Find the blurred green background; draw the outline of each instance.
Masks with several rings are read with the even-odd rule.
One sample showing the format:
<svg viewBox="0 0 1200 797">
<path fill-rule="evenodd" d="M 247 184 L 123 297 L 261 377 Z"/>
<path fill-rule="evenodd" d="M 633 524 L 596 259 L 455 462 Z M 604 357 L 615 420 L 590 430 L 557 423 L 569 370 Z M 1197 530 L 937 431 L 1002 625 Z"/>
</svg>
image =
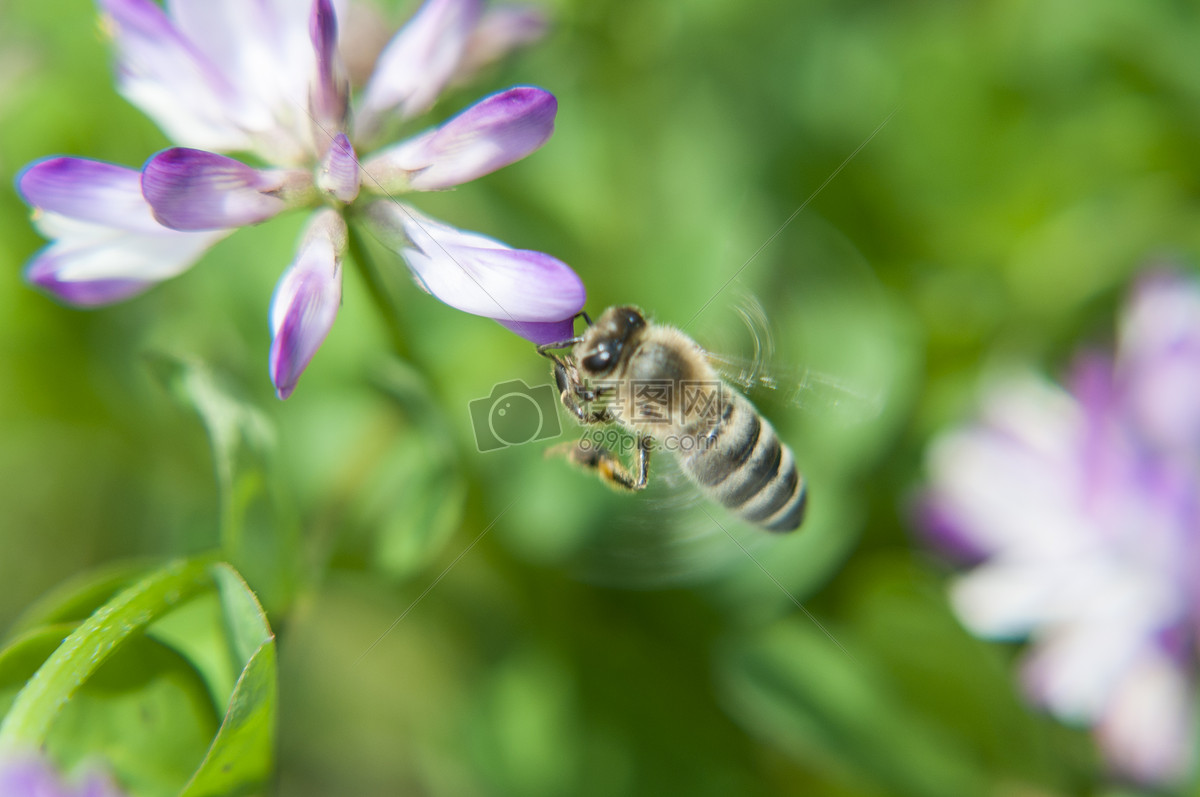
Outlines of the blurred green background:
<svg viewBox="0 0 1200 797">
<path fill-rule="evenodd" d="M 113 560 L 214 549 L 234 514 L 234 562 L 263 599 L 279 638 L 281 715 L 277 788 L 281 794 L 582 795 L 1115 795 L 1087 737 L 1024 708 L 1013 668 L 1019 649 L 976 642 L 957 626 L 943 597 L 950 567 L 923 549 L 909 522 L 925 444 L 938 430 L 969 417 L 983 372 L 1025 362 L 1055 374 L 1079 342 L 1107 343 L 1120 293 L 1139 269 L 1162 261 L 1192 268 L 1200 247 L 1200 5 L 1136 0 L 945 2 L 774 2 L 770 0 L 558 0 L 547 40 L 442 99 L 433 116 L 443 118 L 483 93 L 518 82 L 546 86 L 561 103 L 555 137 L 529 160 L 454 191 L 414 199 L 429 215 L 567 260 L 586 281 L 593 315 L 612 303 L 635 303 L 711 346 L 749 356 L 754 341 L 738 310 L 762 304 L 783 389 L 752 396 L 793 447 L 811 482 L 811 515 L 802 533 L 772 540 L 710 507 L 711 521 L 660 455 L 647 496 L 620 496 L 545 454 L 546 442 L 477 453 L 467 405 L 511 378 L 545 385 L 549 369 L 528 344 L 489 321 L 457 313 L 417 290 L 397 260 L 375 250 L 400 304 L 408 362 L 397 361 L 358 272 L 348 264 L 344 305 L 334 330 L 287 403 L 275 401 L 267 376 L 267 304 L 304 220 L 303 214 L 238 232 L 187 273 L 126 304 L 87 313 L 64 308 L 22 284 L 21 266 L 42 243 L 12 190 L 0 197 L 0 629 L 60 580 Z M 136 166 L 169 142 L 112 88 L 108 55 L 89 0 L 0 0 L 0 171 L 7 186 L 27 161 L 67 153 Z M 252 415 L 262 439 L 233 453 L 223 505 L 205 424 L 193 408 L 197 383 Z M 383 6 L 397 25 L 412 5 Z"/>
</svg>

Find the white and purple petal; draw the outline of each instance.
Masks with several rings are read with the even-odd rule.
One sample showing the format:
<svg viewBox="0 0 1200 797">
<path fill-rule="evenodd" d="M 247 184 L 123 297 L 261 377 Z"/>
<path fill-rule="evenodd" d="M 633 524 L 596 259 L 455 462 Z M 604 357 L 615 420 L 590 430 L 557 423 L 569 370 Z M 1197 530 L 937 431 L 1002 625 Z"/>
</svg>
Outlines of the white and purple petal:
<svg viewBox="0 0 1200 797">
<path fill-rule="evenodd" d="M 310 31 L 315 0 L 168 0 L 168 13 L 191 48 L 205 58 L 236 92 L 227 106 L 228 115 L 250 140 L 249 148 L 271 163 L 296 165 L 306 161 L 315 149 L 313 123 L 309 106 L 318 78 L 318 57 Z M 336 17 L 336 10 L 326 22 Z"/>
<path fill-rule="evenodd" d="M 360 187 L 360 169 L 356 154 L 348 138 L 340 132 L 335 138 L 323 160 L 316 179 L 317 188 L 339 202 L 347 204 L 351 202 L 357 197 Z"/>
<path fill-rule="evenodd" d="M 1069 394 L 1034 376 L 1025 376 L 1007 381 L 990 392 L 984 410 L 985 422 L 938 436 L 930 446 L 927 459 L 933 489 L 923 498 L 930 517 L 953 528 L 956 545 L 978 555 L 991 555 L 1016 546 L 1035 549 L 1062 539 L 1067 531 L 1071 539 L 1088 536 L 1088 518 L 1083 516 L 1077 501 L 1077 484 L 1062 475 L 1074 472 L 1079 463 L 1078 446 L 1083 437 L 1084 415 Z M 996 490 L 997 483 L 1006 485 L 1005 490 Z M 1021 495 L 1021 502 L 1014 501 L 1012 495 Z"/>
<path fill-rule="evenodd" d="M 503 58 L 514 50 L 534 43 L 543 37 L 548 27 L 545 13 L 538 8 L 520 5 L 499 5 L 487 9 L 468 40 L 460 67 L 454 78 L 454 83 L 463 83 L 471 79 L 483 68 Z"/>
<path fill-rule="evenodd" d="M 262 222 L 289 208 L 312 202 L 311 176 L 304 171 L 257 170 L 234 159 L 206 151 L 183 148 L 171 148 L 152 156 L 143 168 L 142 191 L 156 218 L 163 225 L 176 230 L 209 230 L 243 226 Z"/>
<path fill-rule="evenodd" d="M 400 203 L 382 200 L 371 203 L 363 214 L 369 230 L 386 246 L 402 255 L 420 284 L 438 299 L 462 311 L 499 320 L 518 334 L 540 344 L 562 339 L 568 323 L 582 308 L 586 295 L 582 281 L 566 264 L 544 253 L 527 250 L 515 250 L 494 239 L 474 233 L 464 232 L 422 215 Z"/>
<path fill-rule="evenodd" d="M 1195 450 L 1200 447 L 1200 388 L 1200 286 L 1176 273 L 1159 270 L 1142 279 L 1136 288 L 1132 302 L 1122 321 L 1118 367 L 1129 387 L 1130 410 L 1140 429 L 1161 450 Z"/>
<path fill-rule="evenodd" d="M 429 109 L 459 68 L 470 35 L 479 20 L 482 9 L 481 0 L 426 0 L 419 10 L 388 44 L 381 54 L 357 111 L 356 125 L 359 137 L 368 139 L 376 136 L 390 114 L 405 120 Z"/>
<path fill-rule="evenodd" d="M 958 616 L 977 636 L 1033 639 L 1022 672 L 1031 698 L 1067 721 L 1093 725 L 1108 761 L 1119 773 L 1153 784 L 1169 784 L 1193 766 L 1195 733 L 1194 640 L 1200 621 L 1200 504 L 1196 489 L 1200 473 L 1200 284 L 1177 276 L 1157 275 L 1142 283 L 1123 322 L 1117 356 L 1085 351 L 1076 361 L 1066 394 L 1037 379 L 991 391 L 983 423 L 938 438 L 929 455 L 935 520 L 947 520 L 984 560 L 955 583 L 951 596 Z"/>
<path fill-rule="evenodd" d="M 155 221 L 141 192 L 139 171 L 111 163 L 80 158 L 59 156 L 43 159 L 28 165 L 17 178 L 17 189 L 25 202 L 39 211 L 67 217 L 79 221 L 120 228 L 150 232 L 161 231 L 162 227 Z"/>
<path fill-rule="evenodd" d="M 1111 695 L 1097 728 L 1098 740 L 1107 758 L 1116 770 L 1147 784 L 1179 782 L 1196 763 L 1196 731 L 1193 721 L 1194 688 L 1191 676 L 1180 662 L 1152 648 L 1135 663 L 1128 676 Z"/>
<path fill-rule="evenodd" d="M 0 753 L 0 795 L 7 797 L 118 797 L 122 794 L 107 775 L 93 766 L 74 773 L 72 779 L 63 778 L 45 758 L 33 751 L 6 749 Z"/>
<path fill-rule="evenodd" d="M 250 149 L 254 142 L 237 118 L 242 102 L 238 88 L 217 65 L 180 32 L 160 7 L 151 0 L 97 0 L 105 16 L 105 28 L 114 41 L 118 90 L 132 103 L 154 120 L 168 137 L 182 144 L 225 151 Z"/>
<path fill-rule="evenodd" d="M 291 395 L 300 377 L 332 328 L 341 300 L 341 258 L 347 242 L 347 228 L 340 215 L 331 208 L 316 213 L 304 233 L 297 257 L 279 281 L 271 304 L 270 319 L 273 339 L 270 352 L 269 371 L 279 399 L 286 399 Z"/>
<path fill-rule="evenodd" d="M 530 86 L 518 86 L 490 95 L 436 128 L 410 140 L 382 150 L 363 164 L 366 173 L 370 174 L 374 190 L 390 194 L 406 190 L 439 190 L 465 183 L 520 160 L 543 145 L 553 132 L 557 105 L 555 97 L 545 90 Z"/>
<path fill-rule="evenodd" d="M 312 7 L 310 23 L 310 35 L 315 53 L 315 78 L 311 93 L 311 110 L 317 130 L 313 132 L 319 139 L 322 133 L 341 132 L 348 109 L 349 95 L 349 85 L 338 49 L 338 25 L 337 16 L 331 0 L 315 0 Z"/>
<path fill-rule="evenodd" d="M 68 304 L 80 307 L 95 307 L 130 299 L 160 282 L 184 272 L 210 247 L 231 232 L 183 233 L 165 229 L 161 235 L 145 234 L 84 223 L 75 223 L 73 229 L 37 253 L 24 271 L 26 280 Z M 65 230 L 67 225 L 61 222 L 58 227 Z"/>
<path fill-rule="evenodd" d="M 558 321 L 548 322 L 516 321 L 504 318 L 495 319 L 499 324 L 515 334 L 538 345 L 566 341 L 574 336 L 574 327 L 575 315 Z"/>
<path fill-rule="evenodd" d="M 34 225 L 52 242 L 35 256 L 25 269 L 26 279 L 67 303 L 87 308 L 127 299 L 187 269 L 212 245 L 232 231 L 180 232 L 163 227 L 153 217 L 149 206 L 142 196 L 139 171 L 112 164 L 75 158 L 52 158 L 32 164 L 17 179 L 18 192 L 34 209 Z"/>
</svg>

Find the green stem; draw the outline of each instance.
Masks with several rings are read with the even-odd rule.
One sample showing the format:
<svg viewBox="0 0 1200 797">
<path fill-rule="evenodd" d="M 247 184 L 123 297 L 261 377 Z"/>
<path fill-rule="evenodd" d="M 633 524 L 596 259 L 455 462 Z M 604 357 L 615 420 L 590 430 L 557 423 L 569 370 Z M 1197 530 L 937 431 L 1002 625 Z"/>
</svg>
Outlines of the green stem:
<svg viewBox="0 0 1200 797">
<path fill-rule="evenodd" d="M 202 558 L 171 563 L 120 593 L 77 627 L 50 656 L 18 694 L 0 729 L 0 750 L 18 746 L 41 747 L 59 710 L 75 692 L 130 636 L 213 583 L 210 571 L 212 559 Z"/>
<path fill-rule="evenodd" d="M 367 245 L 357 224 L 350 223 L 348 245 L 351 257 L 358 266 L 366 282 L 371 297 L 386 326 L 392 347 L 397 355 L 406 360 L 411 358 L 406 336 L 400 321 L 399 309 L 380 272 L 368 251 Z"/>
</svg>

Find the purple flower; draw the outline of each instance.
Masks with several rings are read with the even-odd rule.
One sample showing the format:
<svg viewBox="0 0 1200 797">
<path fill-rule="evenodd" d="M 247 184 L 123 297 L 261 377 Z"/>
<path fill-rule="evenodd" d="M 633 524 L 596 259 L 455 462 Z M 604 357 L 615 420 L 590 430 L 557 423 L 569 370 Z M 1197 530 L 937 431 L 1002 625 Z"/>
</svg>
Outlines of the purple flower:
<svg viewBox="0 0 1200 797">
<path fill-rule="evenodd" d="M 71 304 L 84 307 L 103 305 L 131 297 L 187 269 L 202 252 L 231 231 L 181 232 L 163 227 L 154 218 L 141 190 L 141 176 L 137 171 L 110 164 L 76 158 L 59 157 L 36 162 L 25 169 L 16 182 L 22 195 L 35 209 L 33 223 L 52 243 L 40 251 L 26 267 L 26 279 Z"/>
<path fill-rule="evenodd" d="M 396 193 L 448 189 L 491 173 L 534 152 L 551 136 L 557 108 L 554 97 L 539 87 L 517 86 L 486 97 L 442 124 L 398 143 L 378 147 L 393 128 L 430 109 L 447 85 L 539 35 L 544 25 L 536 13 L 512 6 L 485 13 L 481 0 L 428 0 L 384 48 L 352 114 L 351 90 L 340 52 L 358 45 L 343 38 L 337 22 L 346 0 L 174 0 L 164 9 L 151 0 L 97 0 L 116 50 L 117 88 L 179 145 L 150 157 L 141 172 L 78 158 L 54 158 L 30 165 L 18 180 L 18 191 L 34 209 L 35 225 L 52 242 L 27 266 L 26 278 L 67 303 L 92 307 L 125 299 L 185 270 L 216 242 L 239 227 L 263 222 L 288 210 L 318 208 L 303 237 L 298 256 L 279 282 L 271 308 L 271 377 L 281 398 L 286 398 L 329 331 L 341 298 L 341 261 L 348 237 L 345 224 L 362 218 L 374 236 L 405 259 L 421 285 L 450 306 L 492 318 L 535 343 L 570 337 L 571 319 L 584 304 L 583 284 L 567 265 L 545 254 L 513 249 L 490 238 L 458 231 L 395 201 Z M 250 153 L 260 165 L 249 165 L 224 153 Z"/>
<path fill-rule="evenodd" d="M 270 375 L 281 399 L 286 399 L 292 392 L 301 374 L 332 327 L 341 299 L 341 251 L 345 248 L 347 229 L 342 217 L 330 208 L 315 214 L 307 229 L 296 260 L 285 273 L 278 285 L 271 306 L 270 317 L 273 339 L 270 355 Z"/>
<path fill-rule="evenodd" d="M 105 775 L 93 770 L 82 773 L 70 782 L 64 781 L 49 763 L 36 755 L 8 752 L 0 755 L 0 795 L 7 797 L 121 797 L 121 793 Z"/>
<path fill-rule="evenodd" d="M 930 448 L 926 527 L 935 540 L 979 563 L 953 585 L 952 600 L 960 619 L 977 635 L 992 638 L 1031 638 L 1033 645 L 1024 663 L 1024 683 L 1031 697 L 1066 721 L 1093 726 L 1103 752 L 1116 771 L 1148 783 L 1168 783 L 1182 776 L 1194 762 L 1194 674 L 1200 613 L 1200 284 L 1174 275 L 1158 274 L 1142 281 L 1124 317 L 1115 358 L 1093 352 L 1079 357 L 1066 391 L 1032 376 L 997 387 L 986 400 L 981 424 L 942 436 Z"/>
</svg>

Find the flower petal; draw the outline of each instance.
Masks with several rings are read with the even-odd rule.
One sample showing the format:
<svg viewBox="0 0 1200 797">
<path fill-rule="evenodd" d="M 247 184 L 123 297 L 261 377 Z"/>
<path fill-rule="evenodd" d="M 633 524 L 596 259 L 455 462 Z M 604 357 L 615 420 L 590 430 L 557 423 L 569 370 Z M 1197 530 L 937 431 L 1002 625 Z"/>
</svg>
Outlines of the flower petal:
<svg viewBox="0 0 1200 797">
<path fill-rule="evenodd" d="M 505 319 L 494 319 L 501 325 L 515 334 L 538 345 L 568 340 L 574 336 L 574 326 L 575 314 L 570 317 L 556 322 L 534 322 L 512 321 Z"/>
<path fill-rule="evenodd" d="M 318 189 L 328 194 L 340 202 L 349 204 L 357 197 L 360 186 L 360 170 L 355 152 L 348 138 L 340 132 L 335 138 L 323 161 L 316 180 Z"/>
<path fill-rule="evenodd" d="M 156 223 L 141 192 L 139 171 L 106 163 L 74 158 L 53 158 L 30 165 L 18 179 L 18 191 L 35 209 L 34 224 L 52 243 L 37 254 L 24 271 L 27 280 L 72 305 L 89 307 L 107 304 L 128 298 L 186 270 L 204 251 L 232 231 L 227 229 L 200 233 L 174 231 Z"/>
<path fill-rule="evenodd" d="M 540 88 L 522 85 L 494 94 L 473 105 L 437 128 L 408 141 L 383 150 L 366 162 L 363 167 L 381 191 L 389 193 L 406 190 L 438 190 L 468 182 L 524 158 L 544 144 L 553 131 L 557 102 L 553 95 Z"/>
<path fill-rule="evenodd" d="M 311 198 L 310 176 L 304 172 L 260 171 L 231 158 L 201 150 L 173 148 L 161 152 L 150 158 L 142 172 L 142 191 L 153 210 L 155 218 L 163 225 L 178 230 L 208 230 L 234 227 L 263 222 L 291 206 L 300 205 Z"/>
<path fill-rule="evenodd" d="M 928 457 L 937 506 L 987 559 L 955 584 L 952 597 L 957 616 L 979 637 L 1032 637 L 1033 645 L 1021 671 L 1030 697 L 1067 721 L 1094 725 L 1109 763 L 1122 774 L 1164 786 L 1194 765 L 1195 697 L 1189 671 L 1194 669 L 1200 508 L 1196 499 L 1200 442 L 1200 288 L 1186 280 L 1155 279 L 1145 284 L 1125 318 L 1117 359 L 1095 352 L 1077 357 L 1068 394 L 1034 379 L 992 392 L 982 425 L 939 437 Z"/>
<path fill-rule="evenodd" d="M 315 215 L 306 230 L 297 258 L 281 278 L 272 301 L 270 316 L 273 338 L 270 354 L 269 371 L 279 399 L 286 399 L 291 395 L 300 377 L 331 329 L 341 301 L 341 257 L 347 243 L 347 228 L 340 215 L 332 209 L 324 209 Z"/>
<path fill-rule="evenodd" d="M 170 15 L 193 48 L 204 55 L 237 91 L 227 113 L 250 135 L 254 151 L 270 163 L 299 165 L 311 157 L 314 147 L 314 127 L 309 105 L 318 83 L 318 57 L 310 30 L 315 0 L 168 0 Z M 315 114 L 319 126 L 330 122 L 319 113 Z M 332 7 L 345 5 L 339 0 Z M 338 14 L 326 18 L 326 24 Z"/>
<path fill-rule="evenodd" d="M 312 87 L 311 109 L 318 129 L 328 131 L 341 131 L 348 108 L 349 86 L 338 50 L 338 29 L 337 16 L 331 0 L 314 0 L 312 7 L 310 25 L 310 34 L 316 58 L 316 78 Z"/>
<path fill-rule="evenodd" d="M 516 49 L 534 43 L 543 37 L 548 27 L 546 16 L 541 10 L 531 6 L 513 5 L 504 5 L 488 8 L 469 38 L 461 64 L 454 78 L 454 83 L 463 83 L 474 77 L 480 70 L 504 57 Z"/>
<path fill-rule="evenodd" d="M 61 777 L 50 762 L 32 750 L 28 751 L 19 748 L 0 751 L 0 794 L 9 797 L 120 797 L 121 793 L 106 774 L 92 766 L 80 771 L 76 771 L 70 779 Z"/>
<path fill-rule="evenodd" d="M 1194 688 L 1180 665 L 1160 652 L 1152 651 L 1141 659 L 1114 692 L 1097 729 L 1100 743 L 1110 761 L 1119 769 L 1145 783 L 1168 783 L 1182 778 L 1196 761 L 1195 731 L 1191 708 L 1194 704 Z"/>
<path fill-rule="evenodd" d="M 458 69 L 469 37 L 481 14 L 481 0 L 427 0 L 417 12 L 384 49 L 368 84 L 358 111 L 357 128 L 360 138 L 370 138 L 377 134 L 385 116 L 396 111 L 403 120 L 428 110 Z"/>
<path fill-rule="evenodd" d="M 496 240 L 474 233 L 464 232 L 424 216 L 399 203 L 380 200 L 368 206 L 365 213 L 368 228 L 384 245 L 402 255 L 423 287 L 442 301 L 460 310 L 513 324 L 513 330 L 525 336 L 554 334 L 555 339 L 561 339 L 558 326 L 541 326 L 571 319 L 582 308 L 586 294 L 581 280 L 567 265 L 548 255 L 534 251 L 513 249 Z M 538 327 L 525 327 L 520 322 L 540 322 Z"/>
<path fill-rule="evenodd" d="M 996 388 L 985 407 L 987 423 L 944 434 L 933 441 L 927 456 L 933 489 L 928 500 L 934 501 L 939 519 L 953 522 L 961 542 L 976 554 L 991 554 L 1016 546 L 1040 551 L 1047 546 L 1087 539 L 1090 520 L 1076 501 L 1076 485 L 1062 475 L 1072 472 L 1078 461 L 1077 445 L 1083 434 L 1082 411 L 1069 395 L 1036 377 L 1028 376 Z M 1012 500 L 1014 494 L 1023 497 L 1019 503 Z"/>
<path fill-rule="evenodd" d="M 180 242 L 125 234 L 102 238 L 92 243 L 76 241 L 59 241 L 43 249 L 27 266 L 24 276 L 28 281 L 66 303 L 78 307 L 96 307 L 121 301 L 140 294 L 159 282 L 186 270 L 216 240 L 195 241 L 184 245 Z M 133 275 L 154 270 L 159 273 L 151 279 L 117 275 Z"/>
<path fill-rule="evenodd" d="M 56 797 L 64 792 L 56 772 L 45 762 L 33 756 L 16 755 L 7 750 L 0 758 L 0 794 L 11 795 L 48 795 Z"/>
<path fill-rule="evenodd" d="M 162 227 L 154 219 L 141 191 L 140 174 L 135 170 L 105 162 L 69 157 L 53 157 L 32 163 L 23 170 L 17 179 L 17 188 L 24 201 L 40 211 L 61 215 L 78 220 L 116 228 L 152 232 L 162 231 Z"/>
<path fill-rule="evenodd" d="M 1153 272 L 1142 279 L 1122 320 L 1118 364 L 1129 387 L 1131 409 L 1141 431 L 1163 450 L 1196 450 L 1200 445 L 1200 403 L 1195 400 L 1200 394 L 1200 285 L 1174 271 Z"/>
<path fill-rule="evenodd" d="M 132 103 L 148 115 L 174 141 L 204 148 L 229 151 L 250 149 L 253 141 L 237 118 L 237 111 L 242 104 L 237 88 L 214 63 L 194 46 L 175 26 L 159 6 L 149 0 L 97 0 L 105 16 L 105 29 L 114 39 L 118 90 Z"/>
</svg>

